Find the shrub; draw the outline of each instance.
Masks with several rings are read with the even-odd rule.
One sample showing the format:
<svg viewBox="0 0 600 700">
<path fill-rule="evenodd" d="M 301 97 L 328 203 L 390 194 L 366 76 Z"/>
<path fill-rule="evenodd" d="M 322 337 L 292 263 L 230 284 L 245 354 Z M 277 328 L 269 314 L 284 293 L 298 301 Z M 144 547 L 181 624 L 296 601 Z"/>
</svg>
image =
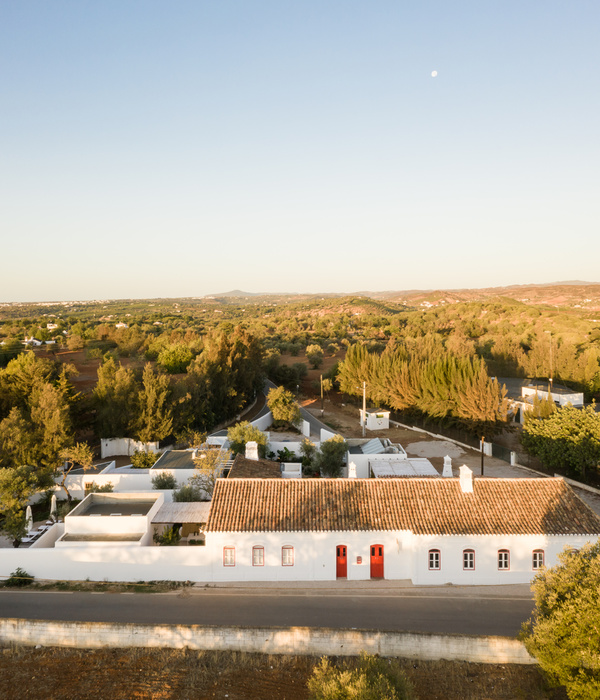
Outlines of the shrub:
<svg viewBox="0 0 600 700">
<path fill-rule="evenodd" d="M 152 467 L 157 460 L 159 455 L 151 452 L 141 451 L 136 450 L 131 457 L 132 467 L 142 469 L 148 469 Z"/>
<path fill-rule="evenodd" d="M 18 567 L 15 571 L 11 573 L 10 577 L 6 580 L 4 585 L 8 587 L 22 587 L 27 586 L 32 584 L 34 580 L 34 576 L 26 572 L 22 568 Z"/>
<path fill-rule="evenodd" d="M 552 568 L 543 568 L 535 577 L 532 584 L 536 605 L 533 619 L 523 625 L 521 638 L 527 649 L 536 659 L 543 670 L 553 682 L 566 687 L 569 698 L 573 700 L 591 700 L 600 698 L 600 659 L 598 655 L 600 644 L 600 542 L 586 544 L 579 550 L 566 548 L 558 557 L 560 563 Z"/>
<path fill-rule="evenodd" d="M 320 451 L 316 454 L 313 463 L 319 470 L 323 476 L 337 478 L 341 476 L 341 474 L 347 450 L 347 444 L 341 435 L 336 435 L 321 444 Z"/>
<path fill-rule="evenodd" d="M 201 489 L 194 485 L 186 484 L 188 485 L 183 485 L 178 489 L 173 492 L 173 502 L 196 502 L 204 500 Z"/>
<path fill-rule="evenodd" d="M 163 472 L 165 473 L 157 473 L 151 480 L 153 489 L 162 490 L 177 489 L 177 482 L 175 476 L 171 473 Z"/>
<path fill-rule="evenodd" d="M 112 493 L 114 490 L 114 486 L 110 481 L 101 486 L 94 481 L 86 491 L 86 495 L 89 493 Z"/>
<path fill-rule="evenodd" d="M 273 416 L 275 426 L 284 425 L 298 425 L 302 420 L 299 407 L 293 394 L 282 386 L 273 389 L 270 389 L 267 398 L 267 405 Z"/>
<path fill-rule="evenodd" d="M 305 438 L 302 443 L 300 449 L 302 456 L 302 467 L 310 467 L 316 454 L 316 448 L 315 444 L 311 442 L 308 438 Z"/>
<path fill-rule="evenodd" d="M 295 452 L 291 451 L 286 447 L 281 450 L 277 450 L 277 457 L 280 462 L 296 462 L 300 461 L 296 455 Z"/>
<path fill-rule="evenodd" d="M 160 536 L 156 530 L 153 536 L 153 541 L 160 546 L 177 546 L 181 540 L 181 536 L 178 528 L 172 528 L 165 530 Z"/>
<path fill-rule="evenodd" d="M 320 367 L 323 361 L 324 354 L 322 348 L 316 344 L 311 344 L 306 349 L 306 356 L 308 360 L 314 369 L 316 369 Z"/>
<path fill-rule="evenodd" d="M 248 421 L 243 421 L 231 427 L 227 430 L 227 438 L 230 443 L 230 447 L 234 454 L 244 454 L 246 442 L 255 441 L 258 443 L 259 456 L 264 457 L 266 452 L 267 438 L 266 434 L 250 424 Z"/>
<path fill-rule="evenodd" d="M 316 666 L 311 677 L 308 682 L 308 687 L 311 700 L 412 700 L 415 696 L 412 686 L 396 663 L 392 661 L 386 661 L 378 657 L 362 653 L 357 667 L 353 668 L 351 662 L 345 661 L 340 668 L 334 667 L 326 657 L 322 658 L 320 663 Z"/>
</svg>

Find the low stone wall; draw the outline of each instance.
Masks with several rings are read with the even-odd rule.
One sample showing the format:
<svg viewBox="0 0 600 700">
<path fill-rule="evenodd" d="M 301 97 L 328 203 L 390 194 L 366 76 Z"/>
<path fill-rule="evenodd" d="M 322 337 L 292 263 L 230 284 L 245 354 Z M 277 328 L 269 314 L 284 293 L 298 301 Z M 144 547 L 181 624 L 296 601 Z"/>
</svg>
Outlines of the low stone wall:
<svg viewBox="0 0 600 700">
<path fill-rule="evenodd" d="M 278 628 L 212 627 L 207 626 L 157 625 L 46 621 L 17 619 L 0 619 L 0 644 L 38 645 L 85 648 L 110 647 L 114 648 L 145 647 L 188 648 L 198 650 L 219 650 L 257 652 L 271 654 L 326 655 L 355 656 L 364 651 L 386 657 L 396 657 L 430 660 L 443 659 L 487 663 L 536 664 L 535 659 L 529 655 L 522 643 L 510 638 L 489 636 L 445 635 L 298 627 Z"/>
</svg>

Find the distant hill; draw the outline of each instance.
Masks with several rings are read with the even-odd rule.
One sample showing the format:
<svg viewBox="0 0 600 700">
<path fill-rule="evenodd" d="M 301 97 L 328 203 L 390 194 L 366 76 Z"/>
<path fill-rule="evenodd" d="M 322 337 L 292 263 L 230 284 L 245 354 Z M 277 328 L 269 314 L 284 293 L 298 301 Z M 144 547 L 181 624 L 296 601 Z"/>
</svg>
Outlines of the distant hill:
<svg viewBox="0 0 600 700">
<path fill-rule="evenodd" d="M 383 291 L 360 291 L 352 294 L 320 293 L 309 294 L 291 293 L 255 293 L 238 290 L 205 296 L 204 299 L 226 299 L 230 301 L 252 298 L 257 303 L 261 298 L 271 302 L 284 303 L 333 298 L 359 298 L 404 304 L 408 306 L 433 306 L 464 302 L 486 300 L 492 298 L 502 297 L 525 303 L 596 310 L 600 310 L 600 284 L 581 281 L 565 281 L 549 283 L 530 284 L 474 289 L 443 289 Z"/>
<path fill-rule="evenodd" d="M 269 294 L 257 293 L 245 292 L 241 290 L 232 290 L 232 291 L 220 293 L 205 295 L 204 299 L 205 298 L 227 298 L 231 297 L 238 298 L 243 298 L 255 296 L 266 296 Z"/>
</svg>

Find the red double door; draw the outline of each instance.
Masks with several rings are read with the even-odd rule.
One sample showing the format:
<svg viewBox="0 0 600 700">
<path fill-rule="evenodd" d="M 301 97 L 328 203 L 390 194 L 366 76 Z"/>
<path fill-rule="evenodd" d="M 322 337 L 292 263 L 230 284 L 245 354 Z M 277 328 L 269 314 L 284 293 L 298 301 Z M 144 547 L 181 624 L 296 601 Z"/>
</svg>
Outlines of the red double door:
<svg viewBox="0 0 600 700">
<path fill-rule="evenodd" d="M 370 574 L 371 578 L 384 578 L 384 547 L 380 544 L 376 544 L 370 546 Z M 347 578 L 347 545 L 338 545 L 336 548 L 336 578 Z"/>
</svg>

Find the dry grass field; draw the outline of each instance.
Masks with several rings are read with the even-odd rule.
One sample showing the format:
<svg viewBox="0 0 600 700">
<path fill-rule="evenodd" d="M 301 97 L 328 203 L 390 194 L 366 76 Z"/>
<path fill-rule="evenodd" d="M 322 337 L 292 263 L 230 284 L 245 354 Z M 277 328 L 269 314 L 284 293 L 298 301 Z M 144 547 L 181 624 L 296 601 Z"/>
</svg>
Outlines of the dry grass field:
<svg viewBox="0 0 600 700">
<path fill-rule="evenodd" d="M 185 650 L 141 649 L 114 649 L 80 650 L 45 647 L 40 648 L 6 647 L 0 650 L 0 697 L 9 700 L 199 700 L 215 698 L 233 700 L 308 700 L 307 681 L 317 660 L 313 657 L 272 656 L 234 652 L 200 652 Z M 509 665 L 489 665 L 458 662 L 422 662 L 403 660 L 401 664 L 421 700 L 563 700 L 567 697 L 562 690 L 550 690 L 536 667 Z M 339 658 L 337 663 L 348 663 Z"/>
</svg>

